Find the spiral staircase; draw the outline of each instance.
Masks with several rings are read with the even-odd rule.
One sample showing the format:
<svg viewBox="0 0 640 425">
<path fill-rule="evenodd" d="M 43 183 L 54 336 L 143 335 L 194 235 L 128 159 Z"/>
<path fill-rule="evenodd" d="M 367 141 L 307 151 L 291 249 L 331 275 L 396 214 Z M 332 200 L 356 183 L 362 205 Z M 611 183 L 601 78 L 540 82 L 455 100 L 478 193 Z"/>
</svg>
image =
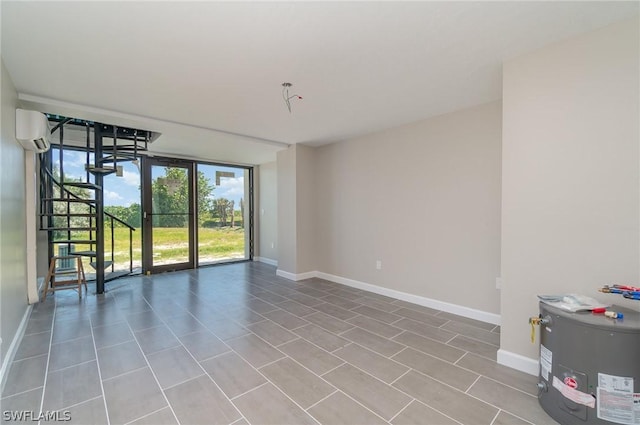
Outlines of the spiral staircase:
<svg viewBox="0 0 640 425">
<path fill-rule="evenodd" d="M 40 230 L 47 231 L 49 264 L 63 274 L 65 269 L 73 269 L 76 263 L 75 258 L 82 257 L 95 271 L 95 292 L 101 295 L 105 290 L 105 282 L 131 274 L 133 270 L 133 233 L 136 229 L 119 218 L 104 211 L 104 177 L 111 174 L 122 175 L 122 163 L 128 161 L 138 161 L 141 154 L 147 151 L 148 145 L 158 134 L 148 131 L 121 127 L 54 115 L 47 115 L 52 129 L 52 143 L 57 142 L 57 168 L 52 149 L 40 155 Z M 129 268 L 115 267 L 114 255 L 115 249 L 114 230 L 116 226 L 128 228 L 129 237 Z M 69 149 L 85 153 L 85 176 L 81 179 L 65 178 L 64 153 Z M 65 131 L 77 137 L 65 138 Z M 79 141 L 78 133 L 85 140 Z"/>
</svg>

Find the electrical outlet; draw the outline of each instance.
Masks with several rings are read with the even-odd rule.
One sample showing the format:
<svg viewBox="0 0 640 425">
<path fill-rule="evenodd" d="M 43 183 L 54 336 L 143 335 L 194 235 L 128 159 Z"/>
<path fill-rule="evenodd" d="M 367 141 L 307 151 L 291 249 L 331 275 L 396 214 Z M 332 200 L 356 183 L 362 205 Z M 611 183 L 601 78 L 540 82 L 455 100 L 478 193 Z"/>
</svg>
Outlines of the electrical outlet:
<svg viewBox="0 0 640 425">
<path fill-rule="evenodd" d="M 377 260 L 376 263 L 376 268 L 377 270 L 381 270 L 382 268 L 382 262 L 381 260 Z"/>
<path fill-rule="evenodd" d="M 502 288 L 503 283 L 503 279 L 501 277 L 497 277 L 495 281 L 496 289 L 498 290 Z"/>
<path fill-rule="evenodd" d="M 271 248 L 274 249 L 275 248 L 275 244 L 273 241 L 271 244 Z"/>
</svg>

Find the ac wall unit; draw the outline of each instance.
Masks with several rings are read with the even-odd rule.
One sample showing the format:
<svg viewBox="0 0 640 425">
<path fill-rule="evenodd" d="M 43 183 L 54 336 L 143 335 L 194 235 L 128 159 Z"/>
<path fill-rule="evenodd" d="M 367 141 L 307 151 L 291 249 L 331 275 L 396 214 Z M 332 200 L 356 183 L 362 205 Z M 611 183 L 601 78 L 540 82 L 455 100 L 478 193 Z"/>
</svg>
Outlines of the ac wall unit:
<svg viewBox="0 0 640 425">
<path fill-rule="evenodd" d="M 46 152 L 50 147 L 51 134 L 47 117 L 42 113 L 35 111 L 16 109 L 16 137 L 25 150 L 35 151 L 39 153 Z"/>
</svg>

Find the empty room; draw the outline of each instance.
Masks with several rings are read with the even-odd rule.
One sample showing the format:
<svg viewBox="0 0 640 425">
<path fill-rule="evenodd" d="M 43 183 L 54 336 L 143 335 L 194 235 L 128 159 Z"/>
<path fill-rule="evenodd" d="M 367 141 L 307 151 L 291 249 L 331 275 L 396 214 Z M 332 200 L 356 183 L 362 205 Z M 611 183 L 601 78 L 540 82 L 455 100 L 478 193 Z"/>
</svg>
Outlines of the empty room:
<svg viewBox="0 0 640 425">
<path fill-rule="evenodd" d="M 1 1 L 0 222 L 0 407 L 2 423 L 294 425 L 405 425 L 640 424 L 640 3 L 636 1 L 469 1 L 320 2 L 116 1 Z"/>
</svg>

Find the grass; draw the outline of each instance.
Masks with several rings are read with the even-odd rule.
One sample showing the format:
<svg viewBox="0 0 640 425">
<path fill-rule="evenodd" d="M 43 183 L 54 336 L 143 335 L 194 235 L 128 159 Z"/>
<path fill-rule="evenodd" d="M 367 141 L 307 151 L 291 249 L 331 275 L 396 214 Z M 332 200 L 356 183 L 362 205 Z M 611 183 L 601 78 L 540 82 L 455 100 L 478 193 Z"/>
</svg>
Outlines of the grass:
<svg viewBox="0 0 640 425">
<path fill-rule="evenodd" d="M 198 253 L 200 263 L 208 263 L 228 259 L 241 259 L 245 257 L 245 233 L 242 227 L 225 227 L 221 228 L 198 228 Z M 187 228 L 154 228 L 154 265 L 188 261 L 188 255 Z M 125 228 L 114 228 L 114 262 L 116 270 L 128 269 L 130 260 L 129 249 L 129 230 Z M 137 229 L 132 234 L 133 267 L 141 267 L 142 261 L 142 234 L 141 229 Z M 111 253 L 111 237 L 110 228 L 106 227 L 105 232 L 105 260 L 110 261 Z M 72 239 L 88 239 L 88 232 L 74 232 Z M 78 251 L 88 249 L 87 245 L 77 245 L 74 249 Z M 85 258 L 85 268 L 89 271 L 89 259 Z"/>
</svg>

